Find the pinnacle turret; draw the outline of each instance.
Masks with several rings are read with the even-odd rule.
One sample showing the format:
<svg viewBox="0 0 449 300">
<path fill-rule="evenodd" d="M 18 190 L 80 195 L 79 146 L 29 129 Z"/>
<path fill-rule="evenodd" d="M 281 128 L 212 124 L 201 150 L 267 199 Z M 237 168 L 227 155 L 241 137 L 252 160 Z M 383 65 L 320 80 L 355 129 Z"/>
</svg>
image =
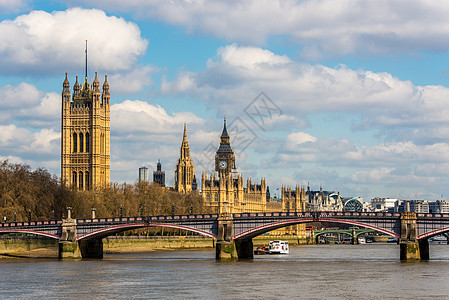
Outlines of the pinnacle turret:
<svg viewBox="0 0 449 300">
<path fill-rule="evenodd" d="M 95 92 L 99 92 L 99 84 L 100 86 L 99 81 L 97 75 L 97 70 L 95 73 L 95 77 L 93 83 L 92 82 L 93 89 Z"/>
</svg>

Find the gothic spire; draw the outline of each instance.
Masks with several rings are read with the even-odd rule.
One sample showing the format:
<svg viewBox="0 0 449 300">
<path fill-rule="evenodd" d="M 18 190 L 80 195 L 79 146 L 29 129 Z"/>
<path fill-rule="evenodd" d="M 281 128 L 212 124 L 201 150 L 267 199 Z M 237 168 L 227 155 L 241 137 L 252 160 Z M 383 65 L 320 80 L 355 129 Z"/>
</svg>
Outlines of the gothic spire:
<svg viewBox="0 0 449 300">
<path fill-rule="evenodd" d="M 226 115 L 224 118 L 224 125 L 221 137 L 223 139 L 229 139 L 229 136 L 227 131 L 226 122 Z"/>
<path fill-rule="evenodd" d="M 183 142 L 187 142 L 187 138 L 186 127 L 186 122 L 184 122 L 184 129 L 183 138 Z"/>
<path fill-rule="evenodd" d="M 181 158 L 190 157 L 190 150 L 187 138 L 186 126 L 186 122 L 184 122 L 184 128 L 183 139 L 180 151 L 181 153 Z"/>
</svg>

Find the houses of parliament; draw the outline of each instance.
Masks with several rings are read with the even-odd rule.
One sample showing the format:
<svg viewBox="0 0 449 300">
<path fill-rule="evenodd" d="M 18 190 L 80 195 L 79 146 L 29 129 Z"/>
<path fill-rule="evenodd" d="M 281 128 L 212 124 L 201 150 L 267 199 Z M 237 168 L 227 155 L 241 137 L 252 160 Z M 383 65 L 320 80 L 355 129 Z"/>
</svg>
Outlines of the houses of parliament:
<svg viewBox="0 0 449 300">
<path fill-rule="evenodd" d="M 66 73 L 62 93 L 61 140 L 61 179 L 66 185 L 74 187 L 80 190 L 89 190 L 109 185 L 110 179 L 110 99 L 109 86 L 106 74 L 101 91 L 97 72 L 91 86 L 86 77 L 81 87 L 77 76 L 71 93 L 70 84 Z M 265 178 L 256 183 L 250 178 L 244 179 L 243 175 L 237 172 L 236 159 L 231 144 L 231 138 L 226 126 L 225 118 L 219 144 L 215 156 L 215 171 L 210 174 L 201 173 L 201 190 L 198 191 L 197 177 L 195 171 L 194 162 L 191 157 L 187 134 L 187 128 L 185 123 L 180 150 L 180 155 L 176 163 L 174 190 L 184 194 L 194 192 L 200 192 L 204 200 L 204 205 L 211 206 L 216 213 L 289 212 L 298 212 L 305 211 L 306 199 L 306 192 L 304 188 L 296 186 L 296 189 L 282 186 L 280 199 L 272 199 Z M 282 233 L 297 234 L 306 232 L 303 224 L 282 228 Z M 158 167 L 158 178 L 165 178 L 159 162 Z M 164 185 L 164 181 L 159 184 Z"/>
</svg>

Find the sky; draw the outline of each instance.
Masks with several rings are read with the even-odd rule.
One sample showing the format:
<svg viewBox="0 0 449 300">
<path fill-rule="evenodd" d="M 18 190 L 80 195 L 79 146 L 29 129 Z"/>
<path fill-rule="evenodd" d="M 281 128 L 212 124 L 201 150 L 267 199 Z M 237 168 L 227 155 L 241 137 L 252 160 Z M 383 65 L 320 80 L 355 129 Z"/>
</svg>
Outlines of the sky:
<svg viewBox="0 0 449 300">
<path fill-rule="evenodd" d="M 67 73 L 72 88 L 77 76 L 84 77 L 86 39 L 88 43 L 88 78 L 91 83 L 97 70 L 101 85 L 107 73 L 111 96 L 111 181 L 120 183 L 137 181 L 139 167 L 146 166 L 152 174 L 159 159 L 166 174 L 166 185 L 173 185 L 173 176 L 182 141 L 184 121 L 198 180 L 203 172 L 211 173 L 225 115 L 239 172 L 256 182 L 265 177 L 273 195 L 279 196 L 281 186 L 309 186 L 314 190 L 340 191 L 344 197 L 363 197 L 366 202 L 375 197 L 435 200 L 449 198 L 449 1 L 391 0 L 366 1 L 346 0 L 289 1 L 133 0 L 84 0 L 62 1 L 0 0 L 0 159 L 46 169 L 60 177 L 60 129 L 62 84 Z"/>
</svg>

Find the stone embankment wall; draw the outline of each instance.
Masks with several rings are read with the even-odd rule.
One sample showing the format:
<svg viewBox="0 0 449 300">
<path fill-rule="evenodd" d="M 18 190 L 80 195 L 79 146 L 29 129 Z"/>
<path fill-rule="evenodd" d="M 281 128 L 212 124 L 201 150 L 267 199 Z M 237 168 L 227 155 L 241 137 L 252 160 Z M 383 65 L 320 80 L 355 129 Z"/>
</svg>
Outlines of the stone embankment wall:
<svg viewBox="0 0 449 300">
<path fill-rule="evenodd" d="M 2 237 L 0 240 L 0 253 L 13 253 L 33 250 L 38 249 L 42 249 L 42 248 L 55 250 L 57 251 L 59 244 L 57 240 L 31 236 L 29 237 Z"/>
<path fill-rule="evenodd" d="M 186 236 L 175 236 L 153 237 L 132 236 L 130 237 L 114 236 L 103 239 L 103 249 L 105 253 L 112 252 L 136 252 L 148 250 L 173 249 L 213 248 L 215 245 L 215 239 L 211 238 L 207 238 Z"/>
</svg>

